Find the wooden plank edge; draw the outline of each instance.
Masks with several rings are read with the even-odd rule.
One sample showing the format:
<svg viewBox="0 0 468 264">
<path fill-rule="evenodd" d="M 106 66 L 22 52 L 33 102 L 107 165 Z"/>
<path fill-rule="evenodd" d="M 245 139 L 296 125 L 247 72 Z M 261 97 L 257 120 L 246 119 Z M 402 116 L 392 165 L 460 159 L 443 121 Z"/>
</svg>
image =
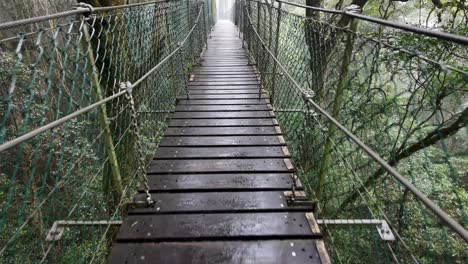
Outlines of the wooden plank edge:
<svg viewBox="0 0 468 264">
<path fill-rule="evenodd" d="M 312 233 L 319 234 L 321 233 L 320 229 L 315 218 L 314 214 L 312 212 L 308 212 L 304 214 L 309 224 L 310 230 L 311 228 Z"/>
<path fill-rule="evenodd" d="M 295 170 L 293 165 L 290 159 L 283 159 L 284 162 L 286 166 L 289 171 L 293 171 Z"/>
<path fill-rule="evenodd" d="M 325 246 L 325 244 L 323 240 L 317 240 L 315 244 L 316 244 L 316 248 L 320 259 L 323 264 L 331 264 L 332 262 L 327 250 Z"/>
</svg>

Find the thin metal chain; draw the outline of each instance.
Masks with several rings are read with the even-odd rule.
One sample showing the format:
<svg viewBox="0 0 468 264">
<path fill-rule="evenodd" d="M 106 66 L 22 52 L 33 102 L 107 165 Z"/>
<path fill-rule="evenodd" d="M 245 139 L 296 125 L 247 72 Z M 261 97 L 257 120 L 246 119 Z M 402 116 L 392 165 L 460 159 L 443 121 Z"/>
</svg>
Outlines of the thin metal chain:
<svg viewBox="0 0 468 264">
<path fill-rule="evenodd" d="M 153 206 L 154 202 L 149 191 L 149 186 L 145 168 L 146 168 L 145 157 L 143 149 L 141 142 L 142 142 L 142 136 L 141 136 L 138 124 L 138 112 L 136 111 L 134 99 L 132 94 L 133 86 L 130 82 L 120 83 L 120 89 L 128 91 L 125 96 L 129 102 L 130 109 L 131 113 L 131 121 L 133 128 L 133 132 L 136 137 L 136 146 L 139 156 L 138 160 L 137 177 L 141 179 L 141 183 L 143 186 L 146 197 L 146 206 Z"/>
</svg>

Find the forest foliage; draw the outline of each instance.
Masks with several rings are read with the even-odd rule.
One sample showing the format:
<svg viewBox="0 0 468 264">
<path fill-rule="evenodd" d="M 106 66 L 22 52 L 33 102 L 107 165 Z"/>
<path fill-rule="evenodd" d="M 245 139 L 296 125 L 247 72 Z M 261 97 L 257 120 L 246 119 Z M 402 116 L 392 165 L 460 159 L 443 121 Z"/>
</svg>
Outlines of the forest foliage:
<svg viewBox="0 0 468 264">
<path fill-rule="evenodd" d="M 251 1 L 248 6 L 254 27 L 269 49 L 273 51 L 292 77 L 311 98 L 394 167 L 408 180 L 465 228 L 468 224 L 467 155 L 468 125 L 467 82 L 467 51 L 464 45 L 412 33 L 340 15 L 308 10 L 282 3 L 283 13 L 270 5 Z M 272 98 L 274 108 L 291 149 L 302 180 L 310 194 L 319 201 L 318 219 L 386 219 L 397 239 L 393 241 L 382 241 L 374 226 L 322 226 L 328 237 L 328 245 L 335 260 L 345 263 L 379 263 L 384 262 L 463 263 L 467 260 L 466 242 L 442 223 L 421 201 L 370 157 L 315 108 L 303 100 L 303 92 L 292 89 L 295 85 L 283 75 L 272 77 L 271 72 L 281 72 L 253 34 L 253 29 L 244 26 L 251 54 L 259 65 L 263 81 Z M 311 6 L 342 10 L 353 4 L 359 6 L 366 15 L 426 28 L 466 36 L 467 11 L 464 1 L 441 2 L 435 1 L 333 1 L 307 0 L 294 2 Z"/>
<path fill-rule="evenodd" d="M 263 16 L 258 16 L 256 2 L 251 2 L 252 18 L 261 36 L 295 80 L 312 95 L 314 100 L 386 160 L 421 191 L 466 228 L 468 224 L 468 150 L 467 51 L 465 46 L 336 15 L 308 12 L 301 8 L 284 5 L 281 14 L 265 4 L 260 7 Z M 60 242 L 50 242 L 43 240 L 55 220 L 117 220 L 124 211 L 121 206 L 136 190 L 139 163 L 129 101 L 122 98 L 105 105 L 108 123 L 103 123 L 98 110 L 91 112 L 34 138 L 17 148 L 0 153 L 0 251 L 6 248 L 4 262 L 38 263 L 43 258 L 50 262 L 85 262 L 104 259 L 115 228 L 111 226 L 68 228 Z M 84 39 L 82 20 L 54 20 L 0 32 L 0 144 L 97 101 L 97 92 L 91 74 L 98 72 L 102 97 L 118 92 L 117 82 L 136 79 L 169 54 L 186 35 L 188 27 L 185 5 L 174 4 L 128 12 L 103 13 L 88 24 L 93 28 L 90 42 Z M 396 235 L 401 236 L 395 241 L 382 241 L 374 226 L 325 226 L 327 246 L 337 263 L 377 263 L 412 262 L 414 258 L 423 263 L 465 263 L 467 258 L 466 243 L 444 225 L 413 195 L 326 119 L 305 102 L 285 75 L 268 75 L 262 76 L 306 189 L 319 203 L 318 219 L 386 219 Z M 202 51 L 202 39 L 194 37 L 189 45 L 164 67 L 158 75 L 141 86 L 146 88 L 135 94 L 144 158 L 151 157 L 164 130 L 167 114 L 174 106 L 177 96 L 182 94 L 189 68 L 195 63 L 195 50 Z M 468 34 L 466 1 L 460 0 L 384 0 L 294 0 L 298 3 L 340 10 L 352 4 L 360 6 L 366 15 L 465 36 Z M 75 2 L 71 0 L 1 1 L 0 22 L 9 21 L 69 10 Z M 247 44 L 262 74 L 280 71 L 271 60 L 253 37 Z M 124 193 L 118 192 L 103 134 L 111 131 Z M 122 0 L 91 0 L 86 2 L 96 7 L 129 3 Z M 215 0 L 205 6 L 215 13 Z M 97 59 L 88 58 L 89 46 Z M 281 21 L 278 33 L 276 19 Z M 208 23 L 215 23 L 212 15 Z"/>
</svg>

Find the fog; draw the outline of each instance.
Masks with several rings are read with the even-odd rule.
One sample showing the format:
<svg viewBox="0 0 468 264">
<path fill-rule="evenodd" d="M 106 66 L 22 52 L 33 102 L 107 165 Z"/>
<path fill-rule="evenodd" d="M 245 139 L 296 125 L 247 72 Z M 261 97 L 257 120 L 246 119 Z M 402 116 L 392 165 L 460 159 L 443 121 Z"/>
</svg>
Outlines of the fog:
<svg viewBox="0 0 468 264">
<path fill-rule="evenodd" d="M 217 8 L 217 19 L 222 20 L 233 20 L 233 11 L 235 0 L 216 0 Z"/>
</svg>

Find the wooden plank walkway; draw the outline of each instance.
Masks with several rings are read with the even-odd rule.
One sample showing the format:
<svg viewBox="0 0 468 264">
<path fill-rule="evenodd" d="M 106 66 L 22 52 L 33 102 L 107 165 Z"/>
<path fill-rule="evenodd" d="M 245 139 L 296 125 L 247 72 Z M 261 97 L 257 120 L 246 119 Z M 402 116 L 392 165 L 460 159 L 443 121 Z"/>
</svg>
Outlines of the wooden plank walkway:
<svg viewBox="0 0 468 264">
<path fill-rule="evenodd" d="M 254 67 L 248 65 L 248 59 L 234 25 L 230 22 L 220 21 L 217 25 L 199 66 L 195 67 L 189 85 L 190 99 L 180 101 L 154 159 L 147 170 L 151 193 L 156 203 L 154 208 L 143 208 L 130 210 L 118 233 L 109 258 L 109 263 L 316 263 L 329 263 L 329 259 L 313 216 L 313 205 L 309 203 L 291 203 L 290 199 L 292 186 L 295 180 L 298 187 L 297 195 L 303 195 L 300 182 L 294 175 L 295 170 L 289 159 L 290 155 L 274 114 L 264 93 L 259 98 L 259 85 Z"/>
</svg>

